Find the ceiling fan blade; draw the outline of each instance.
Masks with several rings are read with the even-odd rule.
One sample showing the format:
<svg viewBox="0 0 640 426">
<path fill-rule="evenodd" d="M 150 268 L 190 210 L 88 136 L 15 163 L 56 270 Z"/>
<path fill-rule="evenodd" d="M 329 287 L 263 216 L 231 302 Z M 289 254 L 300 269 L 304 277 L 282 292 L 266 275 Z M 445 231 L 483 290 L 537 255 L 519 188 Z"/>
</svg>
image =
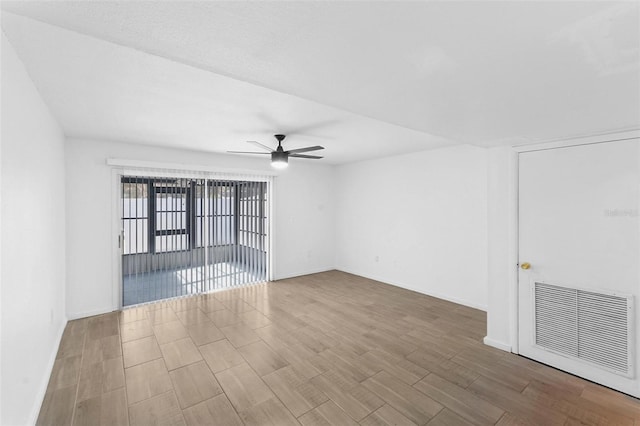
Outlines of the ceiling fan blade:
<svg viewBox="0 0 640 426">
<path fill-rule="evenodd" d="M 256 141 L 247 141 L 247 143 L 250 143 L 262 148 L 270 152 L 274 150 L 273 149 L 267 146 Z"/>
<path fill-rule="evenodd" d="M 302 148 L 290 150 L 288 151 L 290 154 L 294 154 L 312 151 L 321 150 L 325 148 L 321 146 L 314 146 L 310 147 Z"/>
<path fill-rule="evenodd" d="M 312 159 L 321 159 L 324 157 L 311 155 L 295 154 L 290 154 L 289 157 L 301 158 Z"/>
<path fill-rule="evenodd" d="M 255 154 L 266 155 L 270 155 L 270 153 L 264 152 L 254 152 L 236 151 L 227 151 L 227 153 L 247 154 Z"/>
</svg>

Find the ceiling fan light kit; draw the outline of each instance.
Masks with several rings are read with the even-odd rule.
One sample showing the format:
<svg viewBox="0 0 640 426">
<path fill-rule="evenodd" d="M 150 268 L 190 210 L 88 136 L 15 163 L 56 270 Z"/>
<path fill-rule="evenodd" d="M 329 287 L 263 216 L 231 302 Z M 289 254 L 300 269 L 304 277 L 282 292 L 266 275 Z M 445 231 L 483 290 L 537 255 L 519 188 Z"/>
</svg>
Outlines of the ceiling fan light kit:
<svg viewBox="0 0 640 426">
<path fill-rule="evenodd" d="M 288 156 L 286 152 L 282 151 L 278 152 L 279 151 L 275 151 L 271 153 L 271 166 L 277 169 L 283 169 L 288 167 Z"/>
<path fill-rule="evenodd" d="M 308 155 L 304 155 L 300 153 L 325 149 L 321 146 L 315 146 L 290 150 L 286 152 L 281 145 L 286 136 L 282 134 L 278 134 L 274 135 L 278 142 L 278 146 L 276 150 L 272 150 L 271 148 L 256 141 L 247 141 L 270 152 L 254 152 L 232 151 L 228 151 L 229 153 L 252 154 L 271 154 L 271 166 L 277 169 L 283 169 L 288 167 L 288 161 L 289 157 L 303 158 L 308 159 L 321 159 L 321 156 Z"/>
</svg>

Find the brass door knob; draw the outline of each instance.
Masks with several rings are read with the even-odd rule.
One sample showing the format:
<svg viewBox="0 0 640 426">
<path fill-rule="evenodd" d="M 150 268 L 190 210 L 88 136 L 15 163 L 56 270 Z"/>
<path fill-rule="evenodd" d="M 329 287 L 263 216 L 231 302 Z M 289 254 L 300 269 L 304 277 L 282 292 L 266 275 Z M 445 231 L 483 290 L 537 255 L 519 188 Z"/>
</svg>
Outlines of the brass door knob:
<svg viewBox="0 0 640 426">
<path fill-rule="evenodd" d="M 521 264 L 521 268 L 524 270 L 527 270 L 531 268 L 531 267 L 530 263 L 526 262 L 525 262 Z"/>
</svg>

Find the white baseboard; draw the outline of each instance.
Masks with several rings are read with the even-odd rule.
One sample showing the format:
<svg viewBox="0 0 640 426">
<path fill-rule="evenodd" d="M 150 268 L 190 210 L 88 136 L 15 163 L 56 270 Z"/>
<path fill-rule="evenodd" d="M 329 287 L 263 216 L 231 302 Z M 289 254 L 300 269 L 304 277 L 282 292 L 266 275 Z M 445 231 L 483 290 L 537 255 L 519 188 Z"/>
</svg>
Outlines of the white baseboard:
<svg viewBox="0 0 640 426">
<path fill-rule="evenodd" d="M 278 274 L 277 274 L 273 281 L 297 277 L 330 271 L 336 269 L 333 267 L 324 267 L 326 268 L 322 268 L 314 270 L 301 271 L 296 273 Z"/>
<path fill-rule="evenodd" d="M 422 294 L 444 300 L 454 303 L 481 310 L 486 312 L 488 306 L 467 300 L 431 292 L 425 292 L 425 291 L 403 283 L 393 282 L 394 283 L 389 282 L 382 278 L 369 274 L 365 274 L 355 271 L 350 270 L 347 268 L 343 268 L 337 267 L 336 270 L 348 273 L 377 281 L 390 285 L 413 291 Z"/>
<path fill-rule="evenodd" d="M 28 424 L 36 424 L 45 396 L 48 385 L 53 369 L 64 331 L 68 321 L 68 318 L 63 318 L 63 321 L 56 338 L 57 344 L 55 344 L 46 368 L 46 373 L 43 378 L 36 396 L 34 404 L 31 411 Z"/>
<path fill-rule="evenodd" d="M 114 311 L 118 309 L 116 308 L 105 308 L 101 309 L 89 311 L 88 311 L 72 313 L 67 313 L 67 317 L 69 321 L 93 316 L 98 315 L 109 313 Z"/>
<path fill-rule="evenodd" d="M 507 352 L 511 352 L 513 348 L 509 344 L 492 339 L 487 336 L 485 336 L 483 340 L 484 344 L 493 347 Z"/>
</svg>

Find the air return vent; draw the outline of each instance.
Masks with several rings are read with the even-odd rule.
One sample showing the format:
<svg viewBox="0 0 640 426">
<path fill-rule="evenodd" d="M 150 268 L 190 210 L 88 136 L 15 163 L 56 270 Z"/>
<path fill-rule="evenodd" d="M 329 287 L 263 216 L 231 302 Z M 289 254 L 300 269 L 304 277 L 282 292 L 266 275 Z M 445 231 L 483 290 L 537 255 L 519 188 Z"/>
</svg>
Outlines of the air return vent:
<svg viewBox="0 0 640 426">
<path fill-rule="evenodd" d="M 631 328 L 632 320 L 632 296 L 622 296 L 563 287 L 535 282 L 534 310 L 535 314 L 535 343 L 540 347 L 593 364 L 612 372 L 629 377 L 633 376 Z"/>
</svg>

